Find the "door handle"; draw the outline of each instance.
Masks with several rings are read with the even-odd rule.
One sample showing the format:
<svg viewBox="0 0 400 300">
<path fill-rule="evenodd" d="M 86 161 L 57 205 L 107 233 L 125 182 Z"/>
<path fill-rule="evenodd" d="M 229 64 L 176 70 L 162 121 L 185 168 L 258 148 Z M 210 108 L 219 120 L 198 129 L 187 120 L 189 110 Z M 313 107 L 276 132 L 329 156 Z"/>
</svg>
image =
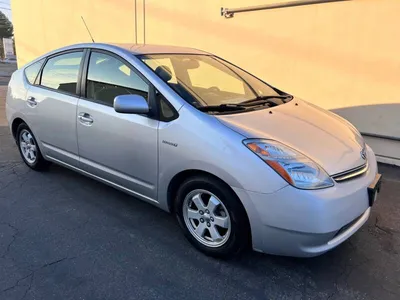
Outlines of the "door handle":
<svg viewBox="0 0 400 300">
<path fill-rule="evenodd" d="M 31 96 L 30 95 L 27 99 L 27 102 L 28 106 L 33 107 L 34 107 L 38 104 L 35 98 Z"/>
<path fill-rule="evenodd" d="M 92 125 L 93 121 L 92 117 L 89 114 L 85 113 L 80 113 L 78 116 L 79 121 L 84 125 L 88 126 Z"/>
</svg>

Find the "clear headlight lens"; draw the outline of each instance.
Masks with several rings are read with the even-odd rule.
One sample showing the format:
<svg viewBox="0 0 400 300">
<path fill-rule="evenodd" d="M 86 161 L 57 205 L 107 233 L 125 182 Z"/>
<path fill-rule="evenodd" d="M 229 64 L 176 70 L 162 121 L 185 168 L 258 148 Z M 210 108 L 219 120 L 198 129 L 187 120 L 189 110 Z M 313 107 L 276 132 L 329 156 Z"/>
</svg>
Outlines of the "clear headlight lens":
<svg viewBox="0 0 400 300">
<path fill-rule="evenodd" d="M 330 187 L 334 185 L 333 181 L 326 172 L 316 163 L 309 158 L 295 150 L 285 145 L 273 140 L 255 139 L 243 140 L 243 143 L 273 169 L 290 184 L 301 189 L 318 189 Z"/>
</svg>

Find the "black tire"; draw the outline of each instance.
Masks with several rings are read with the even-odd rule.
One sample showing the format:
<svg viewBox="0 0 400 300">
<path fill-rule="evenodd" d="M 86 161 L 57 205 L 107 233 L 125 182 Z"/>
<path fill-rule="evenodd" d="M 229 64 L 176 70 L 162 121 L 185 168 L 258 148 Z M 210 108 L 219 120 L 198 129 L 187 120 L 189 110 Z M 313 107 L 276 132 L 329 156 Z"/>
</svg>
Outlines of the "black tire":
<svg viewBox="0 0 400 300">
<path fill-rule="evenodd" d="M 237 256 L 250 246 L 251 238 L 250 227 L 247 215 L 243 206 L 235 193 L 227 185 L 215 178 L 207 176 L 194 176 L 184 181 L 178 190 L 174 205 L 174 211 L 177 217 L 180 226 L 189 242 L 199 250 L 209 256 L 220 258 L 231 258 Z M 183 213 L 185 199 L 189 194 L 196 190 L 204 190 L 210 192 L 220 200 L 228 211 L 231 227 L 230 233 L 225 243 L 218 247 L 209 247 L 198 241 L 196 237 L 192 234 L 187 225 L 184 218 Z"/>
<path fill-rule="evenodd" d="M 42 171 L 47 170 L 50 164 L 50 162 L 44 159 L 40 151 L 37 141 L 29 127 L 25 123 L 21 123 L 17 128 L 16 141 L 21 157 L 27 166 L 36 171 Z M 32 162 L 28 161 L 25 157 L 22 152 L 21 145 L 20 147 L 21 134 L 26 131 L 29 132 L 32 137 L 33 141 L 36 146 L 36 159 Z"/>
</svg>

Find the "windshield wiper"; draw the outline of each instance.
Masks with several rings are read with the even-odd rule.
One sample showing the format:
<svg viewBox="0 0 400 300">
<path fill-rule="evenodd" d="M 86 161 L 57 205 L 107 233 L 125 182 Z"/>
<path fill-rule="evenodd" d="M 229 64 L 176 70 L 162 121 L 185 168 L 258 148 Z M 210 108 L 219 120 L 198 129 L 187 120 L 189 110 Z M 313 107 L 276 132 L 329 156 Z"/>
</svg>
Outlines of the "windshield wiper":
<svg viewBox="0 0 400 300">
<path fill-rule="evenodd" d="M 271 99 L 275 98 L 276 99 L 288 99 L 293 97 L 289 95 L 277 95 L 275 96 L 257 96 L 256 98 L 244 101 L 236 104 L 232 103 L 216 105 L 203 106 L 197 107 L 200 111 L 207 112 L 213 111 L 218 112 L 236 111 L 240 111 L 248 109 L 250 106 L 270 104 L 272 106 L 276 106 L 280 104 L 282 104 L 271 100 Z"/>
<path fill-rule="evenodd" d="M 222 104 L 221 105 L 217 105 L 201 106 L 196 108 L 200 110 L 201 111 L 206 112 L 210 111 L 223 112 L 230 111 L 245 110 L 246 108 L 246 106 L 239 104 Z"/>
<path fill-rule="evenodd" d="M 269 96 L 258 96 L 255 98 L 241 102 L 239 104 L 244 106 L 249 105 L 257 105 L 267 103 L 275 105 L 273 106 L 280 105 L 274 101 L 269 100 L 272 99 L 290 99 L 293 97 L 290 95 L 277 95 L 273 96 L 271 95 Z"/>
</svg>

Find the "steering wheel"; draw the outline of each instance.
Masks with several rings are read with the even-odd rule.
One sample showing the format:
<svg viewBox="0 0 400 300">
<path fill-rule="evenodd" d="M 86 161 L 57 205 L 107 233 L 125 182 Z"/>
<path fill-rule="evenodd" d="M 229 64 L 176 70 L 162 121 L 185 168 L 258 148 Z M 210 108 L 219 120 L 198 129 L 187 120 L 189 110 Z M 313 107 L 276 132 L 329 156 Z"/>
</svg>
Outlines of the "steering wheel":
<svg viewBox="0 0 400 300">
<path fill-rule="evenodd" d="M 206 89 L 205 89 L 203 93 L 203 96 L 206 97 L 214 98 L 219 95 L 220 89 L 218 87 L 214 86 L 211 87 Z"/>
<path fill-rule="evenodd" d="M 112 102 L 114 98 L 115 97 L 121 95 L 133 94 L 126 88 L 124 87 L 104 86 L 94 94 L 94 99 L 106 101 L 107 100 L 111 101 L 111 99 L 112 98 Z M 107 95 L 108 94 L 104 94 L 108 92 L 109 94 L 111 91 L 111 94 Z M 108 97 L 112 97 L 110 99 L 106 99 L 106 98 L 110 98 Z M 121 92 L 124 91 L 126 92 Z"/>
<path fill-rule="evenodd" d="M 218 88 L 219 87 L 213 86 L 209 88 L 208 87 L 207 92 L 220 92 L 220 89 Z"/>
</svg>

